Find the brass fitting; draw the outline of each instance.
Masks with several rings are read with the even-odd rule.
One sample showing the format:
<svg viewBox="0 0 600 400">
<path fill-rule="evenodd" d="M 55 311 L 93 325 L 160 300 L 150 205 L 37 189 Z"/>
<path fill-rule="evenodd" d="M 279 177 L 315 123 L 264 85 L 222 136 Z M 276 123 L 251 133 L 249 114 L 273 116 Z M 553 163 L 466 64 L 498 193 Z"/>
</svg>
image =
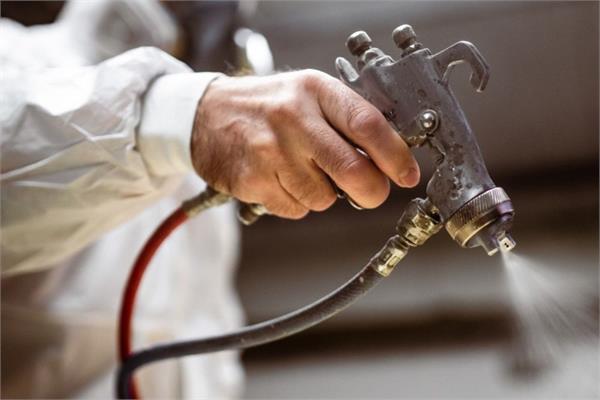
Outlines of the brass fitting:
<svg viewBox="0 0 600 400">
<path fill-rule="evenodd" d="M 409 203 L 397 224 L 397 234 L 391 237 L 380 251 L 371 259 L 369 264 L 382 276 L 388 276 L 394 268 L 406 255 L 411 247 L 416 247 L 425 243 L 430 237 L 439 232 L 442 227 L 442 222 L 429 201 L 417 198 Z"/>
<path fill-rule="evenodd" d="M 198 195 L 182 203 L 182 208 L 187 215 L 190 218 L 209 208 L 223 204 L 231 200 L 232 197 L 226 194 L 221 193 L 208 186 L 207 186 L 205 190 Z"/>
<path fill-rule="evenodd" d="M 427 239 L 441 230 L 442 226 L 442 222 L 431 203 L 427 200 L 417 198 L 410 201 L 404 212 L 398 221 L 396 228 L 398 234 L 409 247 L 416 247 L 424 244 Z"/>
</svg>

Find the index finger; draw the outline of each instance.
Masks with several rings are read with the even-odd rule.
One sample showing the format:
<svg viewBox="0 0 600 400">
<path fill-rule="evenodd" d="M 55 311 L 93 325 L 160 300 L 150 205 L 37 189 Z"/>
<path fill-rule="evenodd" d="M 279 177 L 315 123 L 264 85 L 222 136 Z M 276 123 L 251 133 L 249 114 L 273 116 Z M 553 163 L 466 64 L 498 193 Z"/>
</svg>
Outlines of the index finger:
<svg viewBox="0 0 600 400">
<path fill-rule="evenodd" d="M 419 168 L 417 163 L 405 142 L 388 123 L 382 113 L 375 107 L 341 82 L 332 78 L 327 84 L 322 85 L 318 93 L 318 99 L 319 105 L 325 117 L 332 126 L 367 153 L 379 169 L 398 185 L 405 187 L 412 187 L 416 185 L 420 178 Z"/>
</svg>

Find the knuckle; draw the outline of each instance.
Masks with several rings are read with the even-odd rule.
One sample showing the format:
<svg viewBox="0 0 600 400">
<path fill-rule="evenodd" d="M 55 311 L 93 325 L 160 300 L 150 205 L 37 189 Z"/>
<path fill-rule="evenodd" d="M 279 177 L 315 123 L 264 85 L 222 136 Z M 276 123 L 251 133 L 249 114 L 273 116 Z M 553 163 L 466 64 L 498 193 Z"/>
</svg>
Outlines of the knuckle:
<svg viewBox="0 0 600 400">
<path fill-rule="evenodd" d="M 323 72 L 313 69 L 307 69 L 300 72 L 300 84 L 302 88 L 310 92 L 314 92 L 318 91 L 321 86 L 326 82 L 328 75 Z"/>
<path fill-rule="evenodd" d="M 335 166 L 336 175 L 337 175 L 344 181 L 349 183 L 353 182 L 362 181 L 367 174 L 369 166 L 369 161 L 359 156 L 354 157 L 348 157 L 338 160 Z"/>
<path fill-rule="evenodd" d="M 298 202 L 302 204 L 307 206 L 311 206 L 315 202 L 316 198 L 315 194 L 313 190 L 312 185 L 303 184 L 297 186 L 295 191 L 294 196 Z"/>
<path fill-rule="evenodd" d="M 376 133 L 382 129 L 382 119 L 383 117 L 377 110 L 361 105 L 353 106 L 348 113 L 348 119 L 347 121 L 348 127 L 351 132 L 356 138 L 368 140 L 372 138 Z"/>
<path fill-rule="evenodd" d="M 299 110 L 301 106 L 298 96 L 286 95 L 275 101 L 268 107 L 267 116 L 269 123 L 273 126 L 281 126 L 283 124 L 295 123 L 299 118 Z"/>
<path fill-rule="evenodd" d="M 327 148 L 327 141 L 332 134 L 332 131 L 327 129 L 328 127 L 324 126 L 323 121 L 320 119 L 312 117 L 302 119 L 298 125 L 303 138 L 307 140 L 308 150 L 313 157 L 318 158 L 325 158 L 329 151 Z"/>
<path fill-rule="evenodd" d="M 315 211 L 323 211 L 329 208 L 335 202 L 336 198 L 332 188 L 329 188 L 314 182 L 309 182 L 302 186 L 298 193 L 296 198 L 300 203 L 304 205 L 309 209 Z"/>
<path fill-rule="evenodd" d="M 387 199 L 390 189 L 388 180 L 382 173 L 373 171 L 369 161 L 363 158 L 357 157 L 340 165 L 340 172 L 341 180 L 348 189 L 348 195 L 362 206 L 366 208 L 374 208 L 380 205 Z"/>
<path fill-rule="evenodd" d="M 274 160 L 279 154 L 279 148 L 277 140 L 274 135 L 268 134 L 256 134 L 252 139 L 249 144 L 250 151 L 255 158 L 259 160 Z"/>
</svg>

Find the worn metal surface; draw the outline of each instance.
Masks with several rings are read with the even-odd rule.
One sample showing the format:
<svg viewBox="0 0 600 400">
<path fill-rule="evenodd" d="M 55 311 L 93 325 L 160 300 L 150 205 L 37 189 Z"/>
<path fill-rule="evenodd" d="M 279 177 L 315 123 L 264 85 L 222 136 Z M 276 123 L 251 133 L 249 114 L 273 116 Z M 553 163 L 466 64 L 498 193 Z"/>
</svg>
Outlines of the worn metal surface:
<svg viewBox="0 0 600 400">
<path fill-rule="evenodd" d="M 426 146 L 430 149 L 436 168 L 426 188 L 428 199 L 445 222 L 474 199 L 496 187 L 489 175 L 475 137 L 459 104 L 449 86 L 448 81 L 452 68 L 459 63 L 467 63 L 472 69 L 470 82 L 477 91 L 483 91 L 489 78 L 489 67 L 475 46 L 462 40 L 435 54 L 418 42 L 413 29 L 407 25 L 402 25 L 394 30 L 393 39 L 403 52 L 397 61 L 371 45 L 371 40 L 365 32 L 356 32 L 348 38 L 347 47 L 356 58 L 356 70 L 350 62 L 341 57 L 336 60 L 336 67 L 342 80 L 378 108 L 409 145 L 415 147 Z M 508 235 L 514 212 L 512 206 L 506 207 L 510 199 L 500 202 L 486 201 L 486 209 L 479 210 L 482 215 L 496 215 L 493 221 L 485 220 L 485 224 L 475 223 L 481 219 L 477 214 L 466 228 L 469 240 L 457 242 L 462 246 L 471 247 L 482 245 L 490 255 L 501 246 L 500 241 Z"/>
</svg>

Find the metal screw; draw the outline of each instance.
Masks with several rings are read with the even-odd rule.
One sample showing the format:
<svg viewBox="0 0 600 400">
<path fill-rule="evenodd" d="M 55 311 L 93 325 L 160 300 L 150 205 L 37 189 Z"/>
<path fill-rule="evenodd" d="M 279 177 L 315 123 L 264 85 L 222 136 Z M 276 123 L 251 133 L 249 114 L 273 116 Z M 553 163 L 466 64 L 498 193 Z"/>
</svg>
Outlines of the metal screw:
<svg viewBox="0 0 600 400">
<path fill-rule="evenodd" d="M 372 43 L 371 39 L 366 32 L 362 31 L 357 31 L 349 36 L 346 42 L 346 46 L 352 55 L 357 56 L 357 57 L 361 55 L 368 49 L 370 48 Z"/>
<path fill-rule="evenodd" d="M 392 37 L 396 45 L 402 50 L 406 49 L 410 46 L 416 42 L 416 34 L 411 26 L 405 24 L 395 28 L 392 34 Z"/>
<path fill-rule="evenodd" d="M 437 114 L 432 110 L 424 110 L 419 116 L 419 121 L 420 127 L 424 130 L 430 130 L 434 129 L 437 123 Z"/>
</svg>

